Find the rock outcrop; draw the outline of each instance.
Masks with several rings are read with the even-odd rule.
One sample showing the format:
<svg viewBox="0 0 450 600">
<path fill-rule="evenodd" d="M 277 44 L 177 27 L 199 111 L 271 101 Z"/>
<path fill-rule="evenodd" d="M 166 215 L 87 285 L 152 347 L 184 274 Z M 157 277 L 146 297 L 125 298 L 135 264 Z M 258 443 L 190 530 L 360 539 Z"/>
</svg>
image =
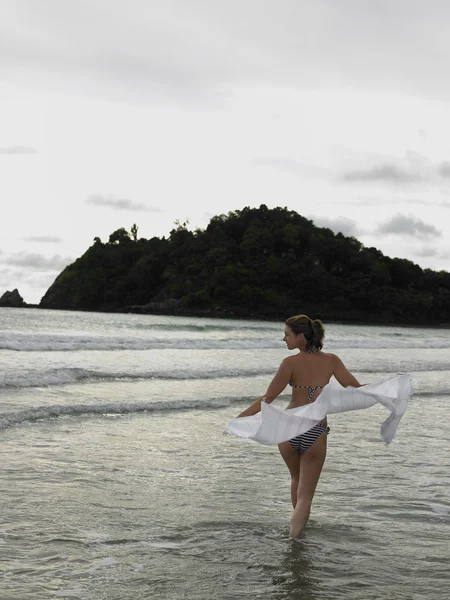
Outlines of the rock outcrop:
<svg viewBox="0 0 450 600">
<path fill-rule="evenodd" d="M 24 307 L 26 304 L 20 294 L 17 288 L 12 291 L 6 291 L 0 298 L 0 306 L 5 307 Z"/>
</svg>

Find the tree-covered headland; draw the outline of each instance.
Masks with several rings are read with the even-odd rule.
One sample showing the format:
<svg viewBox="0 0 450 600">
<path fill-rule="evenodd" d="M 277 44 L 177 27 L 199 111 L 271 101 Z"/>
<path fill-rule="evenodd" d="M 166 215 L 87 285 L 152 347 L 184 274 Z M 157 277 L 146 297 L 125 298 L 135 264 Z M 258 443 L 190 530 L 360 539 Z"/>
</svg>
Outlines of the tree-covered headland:
<svg viewBox="0 0 450 600">
<path fill-rule="evenodd" d="M 388 257 L 375 248 L 364 247 L 357 239 L 316 226 L 309 220 L 286 208 L 269 209 L 263 204 L 258 208 L 248 208 L 213 217 L 205 229 L 192 231 L 184 224 L 176 223 L 168 238 L 138 238 L 138 228 L 134 224 L 129 232 L 122 228 L 112 233 L 105 244 L 96 237 L 92 246 L 77 260 L 63 270 L 41 300 L 40 307 L 47 308 L 110 311 L 164 312 L 174 314 L 269 318 L 278 319 L 301 312 L 327 320 L 382 323 L 427 324 L 450 323 L 450 273 L 443 271 L 424 270 L 409 260 Z"/>
</svg>

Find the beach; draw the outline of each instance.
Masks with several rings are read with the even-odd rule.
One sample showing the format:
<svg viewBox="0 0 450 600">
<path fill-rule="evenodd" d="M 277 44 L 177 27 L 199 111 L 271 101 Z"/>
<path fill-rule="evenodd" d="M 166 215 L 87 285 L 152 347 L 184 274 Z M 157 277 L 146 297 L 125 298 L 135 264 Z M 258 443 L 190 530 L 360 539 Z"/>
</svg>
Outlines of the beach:
<svg viewBox="0 0 450 600">
<path fill-rule="evenodd" d="M 448 410 L 450 395 L 450 340 L 447 329 L 327 324 L 324 351 L 336 352 L 361 383 L 373 382 L 403 371 L 412 374 L 415 392 L 391 445 L 383 443 L 378 430 L 388 411 L 379 407 L 329 417 L 328 456 L 315 496 L 311 517 L 301 543 L 289 539 L 290 500 L 288 472 L 276 447 L 266 447 L 224 434 L 225 424 L 264 391 L 287 351 L 282 342 L 283 322 L 14 309 L 0 309 L 0 443 L 2 455 L 0 514 L 1 600 L 39 600 L 58 598 L 94 600 L 233 599 L 295 600 L 342 599 L 439 600 L 448 596 L 450 550 L 449 445 Z M 289 388 L 274 402 L 285 407 L 289 398 Z"/>
</svg>

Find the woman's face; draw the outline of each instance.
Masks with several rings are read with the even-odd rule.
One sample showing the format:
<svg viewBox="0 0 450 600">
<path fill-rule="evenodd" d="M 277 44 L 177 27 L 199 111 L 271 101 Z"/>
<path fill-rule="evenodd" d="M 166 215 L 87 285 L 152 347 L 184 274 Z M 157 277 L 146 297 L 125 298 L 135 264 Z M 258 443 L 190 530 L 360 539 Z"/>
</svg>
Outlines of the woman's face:
<svg viewBox="0 0 450 600">
<path fill-rule="evenodd" d="M 289 326 L 285 324 L 283 341 L 286 343 L 288 349 L 291 350 L 297 347 L 298 341 L 298 336 L 294 334 Z"/>
</svg>

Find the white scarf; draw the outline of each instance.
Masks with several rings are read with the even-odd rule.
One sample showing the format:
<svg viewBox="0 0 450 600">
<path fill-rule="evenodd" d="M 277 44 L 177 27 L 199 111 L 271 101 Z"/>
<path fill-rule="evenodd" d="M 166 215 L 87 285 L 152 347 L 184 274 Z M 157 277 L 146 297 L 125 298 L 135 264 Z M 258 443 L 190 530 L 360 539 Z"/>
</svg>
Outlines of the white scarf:
<svg viewBox="0 0 450 600">
<path fill-rule="evenodd" d="M 284 410 L 262 401 L 261 412 L 251 416 L 232 419 L 226 427 L 226 431 L 237 436 L 251 439 L 265 445 L 274 445 L 288 440 L 306 432 L 319 422 L 325 419 L 325 415 L 368 408 L 378 403 L 387 408 L 391 413 L 381 426 L 381 435 L 385 442 L 391 442 L 395 435 L 398 424 L 407 407 L 408 401 L 413 393 L 413 389 L 411 376 L 407 374 L 400 374 L 385 380 L 357 388 L 351 387 L 342 388 L 334 378 L 323 390 L 314 402 L 295 408 Z"/>
</svg>

